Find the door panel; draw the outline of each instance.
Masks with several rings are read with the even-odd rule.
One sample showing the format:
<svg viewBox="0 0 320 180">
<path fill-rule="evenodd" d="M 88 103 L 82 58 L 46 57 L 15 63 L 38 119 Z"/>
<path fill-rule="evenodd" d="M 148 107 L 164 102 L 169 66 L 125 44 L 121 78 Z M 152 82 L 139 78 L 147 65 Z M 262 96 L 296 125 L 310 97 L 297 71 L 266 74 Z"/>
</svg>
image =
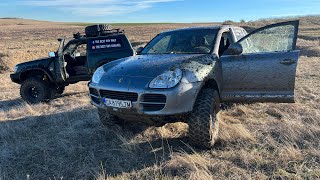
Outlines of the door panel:
<svg viewBox="0 0 320 180">
<path fill-rule="evenodd" d="M 221 58 L 223 83 L 221 93 L 221 97 L 223 101 L 270 102 L 294 102 L 294 90 L 296 70 L 299 53 L 299 51 L 295 50 L 299 21 L 291 21 L 289 22 L 279 23 L 263 27 L 252 32 L 237 42 L 243 49 L 243 53 L 240 55 L 223 55 Z"/>
<path fill-rule="evenodd" d="M 221 58 L 222 66 L 223 88 L 221 96 L 224 101 L 239 101 L 262 102 L 293 102 L 296 69 L 299 51 L 286 52 L 263 53 L 255 54 L 244 54 L 240 56 L 222 56 Z M 289 64 L 283 64 L 283 61 L 293 61 Z"/>
</svg>

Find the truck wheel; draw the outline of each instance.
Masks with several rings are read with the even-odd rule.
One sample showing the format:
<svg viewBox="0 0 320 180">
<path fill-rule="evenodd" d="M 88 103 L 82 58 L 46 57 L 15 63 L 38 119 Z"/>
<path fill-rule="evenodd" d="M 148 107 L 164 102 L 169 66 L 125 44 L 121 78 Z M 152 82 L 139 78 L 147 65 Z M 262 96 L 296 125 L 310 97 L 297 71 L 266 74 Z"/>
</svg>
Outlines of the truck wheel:
<svg viewBox="0 0 320 180">
<path fill-rule="evenodd" d="M 27 102 L 33 104 L 41 102 L 51 98 L 51 92 L 49 84 L 45 81 L 39 78 L 32 77 L 25 80 L 22 84 L 20 90 L 20 94 L 22 98 L 23 99 Z"/>
<path fill-rule="evenodd" d="M 111 127 L 115 125 L 120 125 L 122 122 L 122 125 L 124 121 L 123 121 L 117 117 L 109 113 L 108 112 L 107 110 L 100 108 L 98 108 L 98 113 L 100 120 L 103 125 L 107 127 Z"/>
<path fill-rule="evenodd" d="M 203 88 L 199 93 L 194 106 L 193 110 L 188 119 L 188 123 L 189 127 L 188 136 L 190 143 L 201 148 L 208 148 L 212 147 L 217 140 L 218 136 L 219 123 L 216 117 L 216 113 L 217 114 L 220 108 L 219 98 L 218 93 L 216 90 L 208 88 Z"/>
<path fill-rule="evenodd" d="M 98 25 L 100 24 L 96 25 L 89 26 L 85 28 L 85 32 L 86 36 L 90 37 L 94 37 L 99 35 L 100 34 L 106 33 L 112 29 L 111 26 L 112 25 L 102 24 Z"/>
</svg>

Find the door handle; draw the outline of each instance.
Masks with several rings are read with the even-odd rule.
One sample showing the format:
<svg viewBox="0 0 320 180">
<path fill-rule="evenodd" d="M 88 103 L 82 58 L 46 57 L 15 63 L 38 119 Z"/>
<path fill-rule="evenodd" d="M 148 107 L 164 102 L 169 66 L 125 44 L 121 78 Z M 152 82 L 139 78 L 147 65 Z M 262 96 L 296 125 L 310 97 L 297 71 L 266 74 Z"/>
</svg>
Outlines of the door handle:
<svg viewBox="0 0 320 180">
<path fill-rule="evenodd" d="M 286 65 L 290 65 L 295 63 L 298 61 L 291 59 L 285 59 L 283 60 L 279 63 Z"/>
</svg>

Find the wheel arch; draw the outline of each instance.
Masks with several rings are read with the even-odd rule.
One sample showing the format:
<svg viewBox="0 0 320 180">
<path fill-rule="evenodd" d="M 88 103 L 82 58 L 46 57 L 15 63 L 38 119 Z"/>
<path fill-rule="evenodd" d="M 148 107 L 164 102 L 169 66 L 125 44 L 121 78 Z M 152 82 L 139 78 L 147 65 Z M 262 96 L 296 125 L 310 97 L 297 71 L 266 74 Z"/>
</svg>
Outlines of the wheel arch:
<svg viewBox="0 0 320 180">
<path fill-rule="evenodd" d="M 34 69 L 29 69 L 24 71 L 20 73 L 20 77 L 19 78 L 21 82 L 25 81 L 28 78 L 34 76 L 38 76 L 42 78 L 46 78 L 51 82 L 53 82 L 53 78 L 52 75 L 45 70 L 41 68 L 32 68 Z"/>
<path fill-rule="evenodd" d="M 208 80 L 204 82 L 201 88 L 201 89 L 204 88 L 209 88 L 216 89 L 218 92 L 220 98 L 220 87 L 217 81 L 215 80 L 217 79 L 208 79 Z"/>
<path fill-rule="evenodd" d="M 202 85 L 200 87 L 197 91 L 195 95 L 195 96 L 192 108 L 193 109 L 197 98 L 199 95 L 200 91 L 204 88 L 209 88 L 216 89 L 218 91 L 218 95 L 221 102 L 220 92 L 219 85 L 215 79 L 208 79 L 205 81 L 203 81 Z"/>
</svg>

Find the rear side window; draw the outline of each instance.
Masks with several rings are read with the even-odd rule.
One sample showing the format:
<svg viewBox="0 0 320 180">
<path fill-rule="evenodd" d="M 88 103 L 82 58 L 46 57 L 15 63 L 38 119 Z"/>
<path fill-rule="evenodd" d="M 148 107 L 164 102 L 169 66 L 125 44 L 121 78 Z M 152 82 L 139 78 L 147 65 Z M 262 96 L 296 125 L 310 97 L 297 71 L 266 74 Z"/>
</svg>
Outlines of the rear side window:
<svg viewBox="0 0 320 180">
<path fill-rule="evenodd" d="M 247 35 L 246 31 L 242 29 L 238 28 L 234 28 L 233 31 L 236 37 L 236 41 L 240 40 L 242 38 Z"/>
<path fill-rule="evenodd" d="M 242 29 L 243 37 L 247 35 L 248 33 L 247 34 L 246 30 Z"/>
</svg>

